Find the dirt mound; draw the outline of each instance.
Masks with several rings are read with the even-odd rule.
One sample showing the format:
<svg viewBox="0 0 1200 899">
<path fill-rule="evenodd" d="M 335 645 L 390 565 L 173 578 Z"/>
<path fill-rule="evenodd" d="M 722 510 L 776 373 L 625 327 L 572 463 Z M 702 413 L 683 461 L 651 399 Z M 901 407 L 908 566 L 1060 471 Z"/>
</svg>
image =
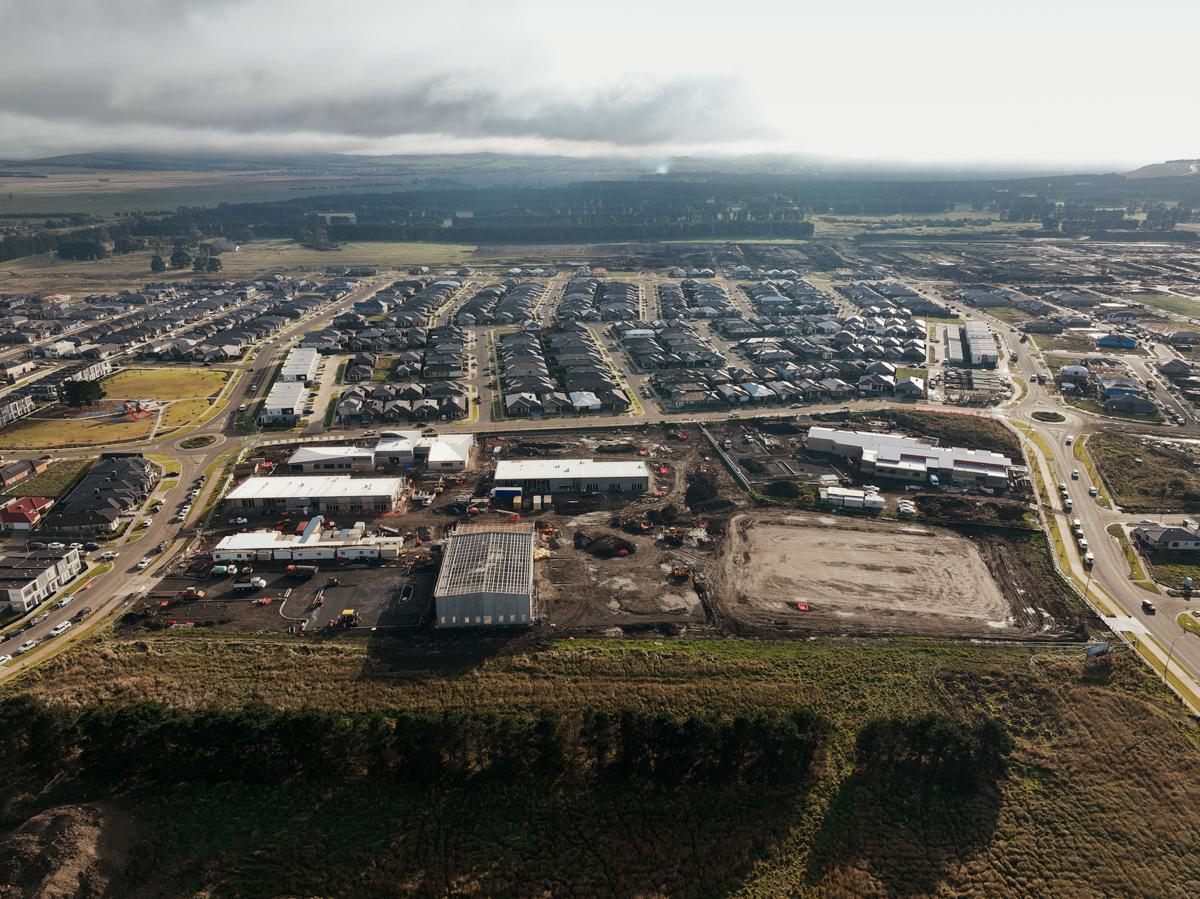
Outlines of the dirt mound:
<svg viewBox="0 0 1200 899">
<path fill-rule="evenodd" d="M 612 454 L 636 454 L 639 448 L 630 443 L 618 443 L 616 444 L 608 444 L 596 446 L 596 453 Z"/>
<path fill-rule="evenodd" d="M 792 422 L 784 420 L 779 421 L 761 420 L 754 424 L 760 431 L 774 435 L 778 435 L 782 436 L 803 434 L 807 433 L 807 428 L 798 426 Z"/>
<path fill-rule="evenodd" d="M 7 871 L 0 886 L 0 899 L 37 896 L 46 898 L 110 895 L 109 889 L 125 868 L 131 848 L 138 836 L 134 818 L 114 803 L 100 803 L 63 806 L 40 813 L 0 840 L 0 871 Z"/>
<path fill-rule="evenodd" d="M 608 533 L 591 533 L 581 530 L 576 532 L 574 539 L 574 545 L 576 549 L 583 549 L 600 558 L 606 558 L 618 555 L 623 551 L 631 555 L 636 552 L 636 545 L 616 534 Z"/>
</svg>

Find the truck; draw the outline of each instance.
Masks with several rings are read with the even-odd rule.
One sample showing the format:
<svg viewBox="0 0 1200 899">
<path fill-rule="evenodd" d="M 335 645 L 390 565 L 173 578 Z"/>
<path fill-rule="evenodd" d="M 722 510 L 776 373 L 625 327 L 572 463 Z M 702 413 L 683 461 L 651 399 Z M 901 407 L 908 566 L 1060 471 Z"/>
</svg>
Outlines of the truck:
<svg viewBox="0 0 1200 899">
<path fill-rule="evenodd" d="M 237 591 L 253 591 L 267 587 L 266 581 L 260 577 L 252 577 L 247 580 L 233 583 L 233 589 Z"/>
<path fill-rule="evenodd" d="M 300 565 L 292 564 L 287 566 L 286 573 L 290 576 L 301 578 L 310 578 L 315 576 L 319 570 L 318 566 L 312 565 Z"/>
<path fill-rule="evenodd" d="M 1046 384 L 1047 380 L 1047 376 L 1044 374 L 1037 374 L 1038 384 L 1042 385 Z"/>
<path fill-rule="evenodd" d="M 211 575 L 215 577 L 236 576 L 238 572 L 236 565 L 218 565 L 213 567 Z"/>
</svg>

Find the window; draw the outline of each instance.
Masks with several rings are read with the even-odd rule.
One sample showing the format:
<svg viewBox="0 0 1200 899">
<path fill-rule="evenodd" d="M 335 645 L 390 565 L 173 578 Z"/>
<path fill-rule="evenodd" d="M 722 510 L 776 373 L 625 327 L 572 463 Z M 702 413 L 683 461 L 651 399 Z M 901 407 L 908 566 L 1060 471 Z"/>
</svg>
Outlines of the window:
<svg viewBox="0 0 1200 899">
<path fill-rule="evenodd" d="M 524 621 L 528 620 L 527 619 L 527 615 L 526 614 L 522 614 L 521 616 L 521 620 Z"/>
<path fill-rule="evenodd" d="M 351 502 L 348 509 L 352 512 L 361 511 L 363 507 L 361 502 Z"/>
<path fill-rule="evenodd" d="M 452 616 L 451 621 L 452 619 L 452 623 L 458 623 L 458 618 L 455 614 L 455 616 Z"/>
<path fill-rule="evenodd" d="M 619 492 L 623 489 L 620 483 L 610 483 L 609 490 L 613 492 Z"/>
<path fill-rule="evenodd" d="M 487 624 L 491 624 L 492 622 L 492 616 L 490 615 L 485 615 L 484 618 L 484 623 Z"/>
<path fill-rule="evenodd" d="M 441 616 L 440 621 L 441 625 L 446 623 L 446 618 L 445 616 Z"/>
</svg>

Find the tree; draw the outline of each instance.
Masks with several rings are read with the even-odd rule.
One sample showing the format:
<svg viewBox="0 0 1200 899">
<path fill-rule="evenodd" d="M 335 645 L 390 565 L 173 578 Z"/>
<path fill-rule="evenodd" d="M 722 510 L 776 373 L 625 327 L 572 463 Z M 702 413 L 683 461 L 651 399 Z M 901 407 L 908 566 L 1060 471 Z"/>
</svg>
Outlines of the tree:
<svg viewBox="0 0 1200 899">
<path fill-rule="evenodd" d="M 167 266 L 161 255 L 155 254 L 151 260 L 151 271 L 155 273 L 160 273 L 166 270 Z"/>
<path fill-rule="evenodd" d="M 58 256 L 65 259 L 80 260 L 92 260 L 106 258 L 108 254 L 103 244 L 96 240 L 88 239 L 76 239 L 61 242 L 58 246 Z"/>
<path fill-rule="evenodd" d="M 62 384 L 62 392 L 63 402 L 76 408 L 86 405 L 90 407 L 107 395 L 99 381 L 66 380 Z"/>
<path fill-rule="evenodd" d="M 210 256 L 205 262 L 204 270 L 209 273 L 216 273 L 221 271 L 223 267 L 223 264 L 218 256 Z"/>
<path fill-rule="evenodd" d="M 122 254 L 132 252 L 141 249 L 143 244 L 141 240 L 131 235 L 122 233 L 117 235 L 114 241 L 114 248 L 116 252 Z"/>
<path fill-rule="evenodd" d="M 179 269 L 183 269 L 192 263 L 192 258 L 185 248 L 179 247 L 171 255 L 170 260 L 172 268 Z"/>
<path fill-rule="evenodd" d="M 192 267 L 194 271 L 199 272 L 205 271 L 206 259 L 202 257 L 196 257 L 192 263 Z"/>
</svg>

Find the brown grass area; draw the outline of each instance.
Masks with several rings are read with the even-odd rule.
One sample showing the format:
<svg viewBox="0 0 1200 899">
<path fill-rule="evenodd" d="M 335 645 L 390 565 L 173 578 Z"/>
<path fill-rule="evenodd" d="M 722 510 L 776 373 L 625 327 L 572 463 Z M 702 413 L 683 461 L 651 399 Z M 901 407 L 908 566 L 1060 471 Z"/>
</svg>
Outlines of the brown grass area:
<svg viewBox="0 0 1200 899">
<path fill-rule="evenodd" d="M 531 781 L 381 789 L 367 782 L 330 788 L 310 781 L 272 788 L 184 786 L 140 794 L 139 812 L 153 833 L 130 876 L 165 890 L 185 883 L 218 896 L 336 895 L 377 896 L 627 896 L 992 897 L 1185 896 L 1200 885 L 1200 759 L 1196 723 L 1129 653 L 1092 663 L 1048 659 L 1031 668 L 1029 650 L 923 642 L 742 641 L 644 643 L 577 640 L 539 648 L 529 638 L 314 644 L 196 637 L 96 641 L 29 674 L 21 690 L 71 705 L 148 698 L 191 708 L 259 701 L 296 710 L 307 705 L 356 713 L 411 707 L 484 711 L 630 707 L 716 711 L 806 707 L 825 713 L 835 728 L 817 784 L 777 790 L 690 787 L 673 790 L 612 788 Z M 866 721 L 882 715 L 913 715 L 934 710 L 973 722 L 988 715 L 1003 720 L 1019 744 L 1010 772 L 994 786 L 964 797 L 872 780 L 854 765 L 854 736 Z"/>
</svg>

